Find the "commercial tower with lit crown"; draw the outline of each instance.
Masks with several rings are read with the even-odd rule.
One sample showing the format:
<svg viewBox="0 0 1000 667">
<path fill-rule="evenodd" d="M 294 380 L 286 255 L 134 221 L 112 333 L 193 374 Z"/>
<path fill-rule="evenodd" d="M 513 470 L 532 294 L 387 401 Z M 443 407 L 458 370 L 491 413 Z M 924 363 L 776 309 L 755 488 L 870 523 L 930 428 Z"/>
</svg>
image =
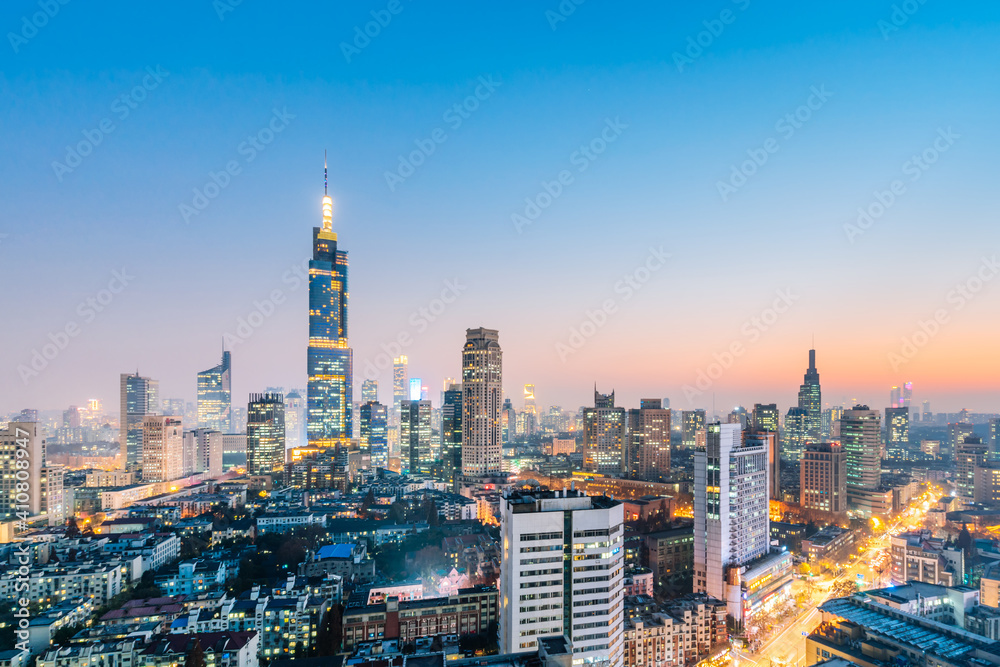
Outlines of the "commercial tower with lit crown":
<svg viewBox="0 0 1000 667">
<path fill-rule="evenodd" d="M 332 228 L 333 203 L 326 186 L 326 167 L 324 167 L 324 196 L 322 202 L 322 226 L 313 229 L 313 257 L 309 264 L 309 341 L 307 357 L 307 433 L 309 447 L 330 448 L 345 444 L 352 435 L 352 351 L 348 344 L 348 253 L 337 248 L 337 235 Z"/>
<path fill-rule="evenodd" d="M 821 410 L 822 406 L 821 397 L 820 379 L 816 364 L 816 349 L 809 349 L 809 366 L 804 375 L 804 379 L 798 393 L 798 407 L 805 411 L 804 418 L 803 440 L 807 442 L 818 442 L 821 437 Z"/>
<path fill-rule="evenodd" d="M 500 416 L 502 397 L 502 354 L 497 330 L 479 328 L 467 330 L 462 355 L 462 436 L 461 455 L 463 475 L 469 477 L 495 475 L 501 472 Z"/>
</svg>

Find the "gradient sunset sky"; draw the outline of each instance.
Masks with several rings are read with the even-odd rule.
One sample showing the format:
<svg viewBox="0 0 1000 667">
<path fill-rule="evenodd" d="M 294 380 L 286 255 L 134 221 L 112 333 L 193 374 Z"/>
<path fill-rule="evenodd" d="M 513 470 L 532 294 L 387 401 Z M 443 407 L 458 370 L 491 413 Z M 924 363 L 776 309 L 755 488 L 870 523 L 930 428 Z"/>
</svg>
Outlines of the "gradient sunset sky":
<svg viewBox="0 0 1000 667">
<path fill-rule="evenodd" d="M 534 382 L 539 404 L 590 405 L 594 382 L 628 408 L 642 397 L 669 397 L 678 409 L 777 401 L 783 412 L 793 401 L 814 339 L 826 407 L 859 400 L 882 410 L 891 385 L 913 381 L 915 402 L 930 400 L 933 411 L 1000 411 L 998 228 L 1000 129 L 1000 4 L 887 2 L 792 3 L 756 0 L 619 4 L 589 0 L 565 17 L 558 1 L 504 3 L 272 2 L 67 3 L 36 32 L 24 27 L 40 5 L 18 0 L 0 7 L 0 106 L 2 113 L 0 264 L 4 326 L 0 411 L 64 408 L 96 396 L 117 412 L 118 373 L 136 370 L 160 380 L 162 396 L 195 399 L 195 373 L 218 363 L 222 337 L 277 291 L 282 300 L 245 341 L 232 345 L 234 405 L 268 386 L 304 387 L 308 290 L 293 277 L 310 254 L 311 227 L 319 225 L 325 149 L 340 245 L 350 253 L 350 340 L 355 353 L 356 396 L 367 364 L 403 333 L 412 374 L 424 379 L 436 404 L 443 377 L 457 377 L 466 327 L 499 328 L 506 391 L 520 408 L 522 383 Z M 563 173 L 566 185 L 532 223 L 516 230 L 513 217 Z M 240 171 L 194 216 L 181 211 L 232 160 Z M 37 374 L 25 374 L 33 355 L 70 324 L 79 331 Z M 385 176 L 431 136 L 445 137 L 402 182 Z M 618 282 L 647 263 L 652 250 L 670 255 L 637 291 Z M 114 128 L 69 172 L 67 151 L 103 126 Z M 91 318 L 87 305 L 124 268 L 128 284 Z M 449 280 L 460 295 L 425 327 L 419 308 L 431 308 Z M 243 143 L 269 126 L 277 110 L 285 124 L 260 151 Z M 571 333 L 609 302 L 613 312 L 576 343 Z M 720 195 L 734 168 L 760 154 L 745 182 Z M 702 372 L 718 376 L 697 397 L 684 394 Z M 736 343 L 741 351 L 721 373 L 710 366 Z M 859 208 L 876 211 L 893 197 L 867 228 L 856 228 Z M 355 36 L 378 17 L 386 23 L 367 43 Z M 379 374 L 382 401 L 391 401 L 391 370 Z M 594 141 L 605 150 L 588 158 L 578 150 Z M 477 107 L 458 116 L 454 105 Z"/>
</svg>

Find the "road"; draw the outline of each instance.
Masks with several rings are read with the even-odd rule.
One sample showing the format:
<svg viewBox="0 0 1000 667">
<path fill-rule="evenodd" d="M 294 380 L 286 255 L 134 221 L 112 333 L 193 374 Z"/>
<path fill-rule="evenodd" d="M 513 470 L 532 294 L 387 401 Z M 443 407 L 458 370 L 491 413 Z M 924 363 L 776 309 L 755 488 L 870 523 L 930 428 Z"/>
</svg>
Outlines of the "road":
<svg viewBox="0 0 1000 667">
<path fill-rule="evenodd" d="M 734 667 L 744 662 L 754 667 L 772 667 L 776 664 L 791 666 L 802 666 L 811 664 L 805 654 L 805 636 L 812 632 L 821 622 L 821 614 L 817 608 L 834 595 L 837 585 L 849 581 L 858 581 L 858 574 L 864 575 L 862 588 L 874 588 L 888 586 L 891 568 L 887 566 L 881 575 L 873 571 L 870 565 L 876 553 L 889 548 L 890 539 L 892 535 L 918 528 L 923 523 L 925 504 L 918 502 L 896 519 L 883 534 L 870 540 L 866 551 L 853 561 L 840 576 L 816 584 L 820 589 L 811 602 L 797 617 L 753 654 L 737 654 Z"/>
</svg>

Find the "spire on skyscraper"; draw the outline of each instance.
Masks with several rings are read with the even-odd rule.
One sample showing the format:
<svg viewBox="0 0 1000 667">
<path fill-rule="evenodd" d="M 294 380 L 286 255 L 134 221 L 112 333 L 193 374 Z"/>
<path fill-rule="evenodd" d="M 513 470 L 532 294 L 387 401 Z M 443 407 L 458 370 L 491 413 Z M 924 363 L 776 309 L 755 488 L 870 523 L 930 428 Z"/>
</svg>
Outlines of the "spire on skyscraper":
<svg viewBox="0 0 1000 667">
<path fill-rule="evenodd" d="M 332 232 L 332 222 L 333 204 L 332 199 L 328 194 L 328 175 L 326 151 L 324 151 L 324 196 L 322 202 L 323 216 L 322 231 L 327 232 Z"/>
</svg>

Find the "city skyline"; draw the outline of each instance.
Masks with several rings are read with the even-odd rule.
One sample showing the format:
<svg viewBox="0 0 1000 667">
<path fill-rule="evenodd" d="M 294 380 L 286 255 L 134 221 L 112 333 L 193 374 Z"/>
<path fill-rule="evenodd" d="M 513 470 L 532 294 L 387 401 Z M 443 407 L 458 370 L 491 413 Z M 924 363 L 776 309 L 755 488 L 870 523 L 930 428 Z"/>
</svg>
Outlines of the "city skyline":
<svg viewBox="0 0 1000 667">
<path fill-rule="evenodd" d="M 623 405 L 636 406 L 640 398 L 669 396 L 675 409 L 759 402 L 793 405 L 803 351 L 815 342 L 824 372 L 824 406 L 859 402 L 884 410 L 889 387 L 910 380 L 934 411 L 993 411 L 1000 399 L 989 335 L 995 326 L 993 242 L 986 181 L 997 131 L 988 118 L 996 99 L 982 83 L 995 77 L 987 54 L 997 35 L 998 7 L 978 7 L 975 14 L 925 4 L 901 26 L 890 23 L 893 8 L 847 3 L 812 13 L 732 2 L 736 20 L 692 58 L 687 46 L 719 13 L 701 7 L 651 8 L 641 21 L 590 5 L 553 24 L 548 7 L 478 8 L 471 14 L 495 27 L 495 34 L 427 40 L 448 23 L 439 9 L 403 12 L 359 53 L 343 53 L 370 10 L 322 7 L 307 20 L 294 12 L 264 19 L 260 8 L 241 6 L 221 17 L 166 8 L 160 25 L 192 35 L 192 50 L 178 50 L 160 36 L 137 36 L 117 28 L 132 15 L 66 10 L 15 51 L 4 86 L 9 126 L 20 129 L 0 174 L 9 222 L 0 229 L 0 274 L 34 310 L 8 333 L 0 407 L 59 409 L 97 396 L 110 405 L 116 375 L 131 368 L 162 381 L 164 396 L 194 400 L 194 376 L 217 358 L 218 336 L 231 336 L 236 406 L 268 386 L 306 387 L 300 349 L 309 334 L 300 314 L 307 306 L 305 229 L 317 221 L 316 176 L 320 150 L 328 149 L 339 236 L 352 255 L 354 392 L 373 363 L 387 404 L 393 355 L 408 355 L 411 375 L 434 387 L 460 371 L 453 352 L 470 326 L 499 329 L 507 349 L 505 394 L 518 400 L 522 384 L 537 385 L 539 405 L 586 406 L 592 382 L 617 389 Z M 246 28 L 275 22 L 331 36 L 323 48 L 303 38 L 273 63 L 247 48 Z M 511 217 L 534 215 L 525 208 L 567 167 L 574 180 L 525 227 Z M 683 392 L 735 344 L 743 348 L 727 370 L 690 402 Z M 737 187 L 730 171 L 753 157 L 770 137 L 779 147 Z M 106 118 L 115 127 L 77 165 L 66 149 L 88 140 Z M 635 35 L 610 47 L 592 47 L 590 34 L 627 23 Z M 877 210 L 892 195 L 892 204 L 857 236 L 858 208 Z M 232 248 L 239 256 L 205 264 L 197 248 Z M 399 165 L 429 140 L 435 147 L 410 174 Z M 516 38 L 526 49 L 498 61 L 491 46 Z M 593 161 L 577 149 L 598 139 L 606 145 Z M 77 97 L 74 108 L 52 103 L 67 88 Z M 96 51 L 82 46 L 101 39 L 126 48 Z M 907 190 L 899 197 L 886 190 L 898 176 Z M 926 172 L 910 158 L 935 154 Z M 780 123 L 803 108 L 810 120 Z M 213 70 L 201 69 L 205 54 L 217 59 Z M 163 243 L 182 252 L 149 253 Z M 267 143 L 243 143 L 263 132 Z M 395 351 L 400 335 L 413 342 Z M 440 127 L 446 140 L 427 139 Z"/>
</svg>

